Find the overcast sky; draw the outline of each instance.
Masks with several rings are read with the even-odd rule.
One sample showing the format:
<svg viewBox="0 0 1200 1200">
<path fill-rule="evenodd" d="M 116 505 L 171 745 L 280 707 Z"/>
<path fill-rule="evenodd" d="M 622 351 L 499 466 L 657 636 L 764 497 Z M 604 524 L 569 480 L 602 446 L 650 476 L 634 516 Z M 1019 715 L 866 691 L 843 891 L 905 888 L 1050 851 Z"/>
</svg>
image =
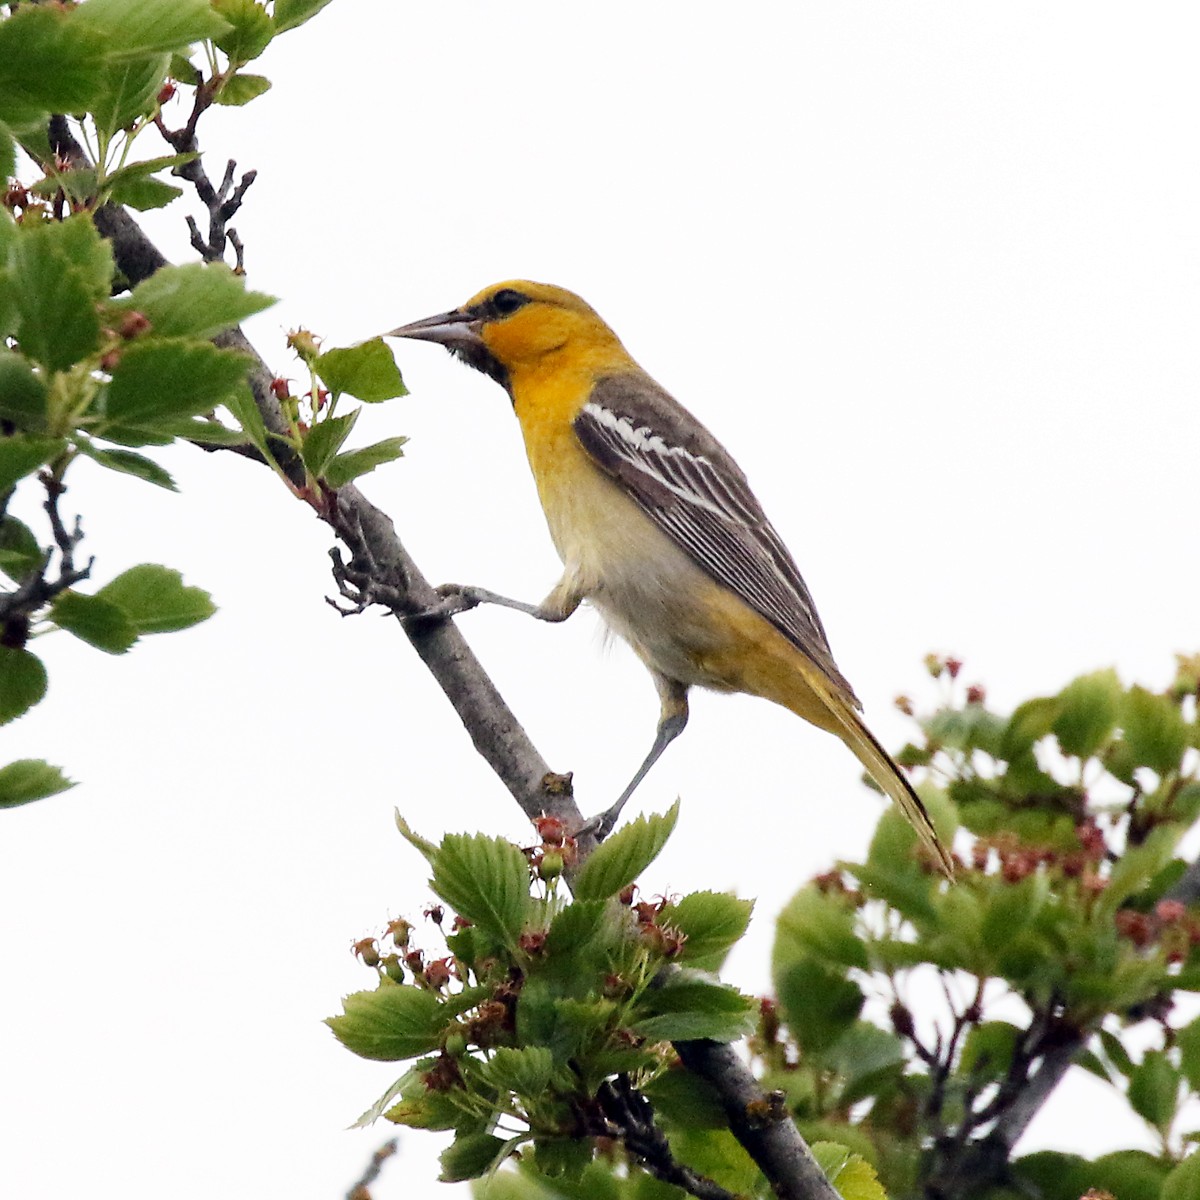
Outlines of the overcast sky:
<svg viewBox="0 0 1200 1200">
<path fill-rule="evenodd" d="M 1101 665 L 1156 687 L 1171 678 L 1174 652 L 1197 650 L 1196 492 L 1200 177 L 1195 5 L 846 3 L 336 3 L 261 61 L 275 88 L 247 109 L 212 113 L 200 127 L 214 175 L 227 155 L 259 173 L 238 221 L 251 285 L 283 298 L 247 330 L 266 359 L 295 377 L 282 336 L 299 323 L 342 345 L 455 305 L 486 284 L 516 275 L 570 286 L 602 312 L 641 363 L 728 444 L 799 561 L 841 664 L 885 744 L 908 736 L 892 697 L 936 698 L 920 662 L 929 650 L 957 652 L 1000 710 Z M 177 497 L 78 464 L 66 505 L 83 513 L 99 582 L 140 560 L 167 563 L 213 593 L 221 613 L 198 630 L 151 640 L 115 661 L 59 633 L 38 643 L 52 674 L 48 701 L 0 735 L 0 760 L 44 755 L 82 782 L 70 794 L 1 815 L 0 1194 L 26 1199 L 342 1195 L 389 1129 L 343 1132 L 399 1072 L 345 1053 L 319 1022 L 372 976 L 349 955 L 350 942 L 428 903 L 424 862 L 393 831 L 395 806 L 426 836 L 479 828 L 527 841 L 528 830 L 391 620 L 341 620 L 327 607 L 329 533 L 261 468 L 184 448 L 161 455 L 182 486 Z M 699 695 L 689 727 L 636 795 L 635 812 L 684 800 L 677 836 L 645 882 L 653 892 L 725 887 L 760 899 L 753 935 L 729 965 L 733 983 L 765 988 L 773 914 L 807 877 L 863 850 L 880 807 L 841 744 L 758 700 Z M 361 440 L 406 433 L 409 455 L 364 481 L 427 574 L 539 600 L 558 575 L 506 396 L 429 345 L 398 346 L 411 395 L 364 414 Z M 465 615 L 460 624 L 549 763 L 573 772 L 584 810 L 607 806 L 646 751 L 658 710 L 650 680 L 625 648 L 604 649 L 593 614 L 550 628 L 509 611 Z M 1024 1143 L 1096 1153 L 1146 1141 L 1097 1082 L 1084 1079 L 1055 1099 Z M 434 1179 L 442 1136 L 406 1132 L 377 1196 L 450 1196 Z M 190 260 L 179 207 L 151 223 L 170 257 Z"/>
</svg>

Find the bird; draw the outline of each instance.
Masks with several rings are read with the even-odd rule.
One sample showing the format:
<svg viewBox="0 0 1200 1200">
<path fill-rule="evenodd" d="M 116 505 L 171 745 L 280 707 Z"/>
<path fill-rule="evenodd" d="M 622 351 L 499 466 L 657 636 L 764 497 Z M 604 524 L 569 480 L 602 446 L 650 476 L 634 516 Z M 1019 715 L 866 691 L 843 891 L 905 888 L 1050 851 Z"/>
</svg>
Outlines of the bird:
<svg viewBox="0 0 1200 1200">
<path fill-rule="evenodd" d="M 636 363 L 612 329 L 583 299 L 563 287 L 512 279 L 486 288 L 458 308 L 400 326 L 384 336 L 437 343 L 502 386 L 512 401 L 552 540 L 563 563 L 563 575 L 540 605 L 515 600 L 478 587 L 447 586 L 433 616 L 452 616 L 484 603 L 512 608 L 549 622 L 564 621 L 586 600 L 632 649 L 651 674 L 660 702 L 660 715 L 651 749 L 616 802 L 586 826 L 600 839 L 612 830 L 625 803 L 688 721 L 688 692 L 693 687 L 760 696 L 839 737 L 905 816 L 940 870 L 952 877 L 952 861 L 913 785 L 862 720 L 860 702 L 836 663 L 821 619 L 796 563 L 750 489 L 746 476 L 715 436 Z"/>
</svg>

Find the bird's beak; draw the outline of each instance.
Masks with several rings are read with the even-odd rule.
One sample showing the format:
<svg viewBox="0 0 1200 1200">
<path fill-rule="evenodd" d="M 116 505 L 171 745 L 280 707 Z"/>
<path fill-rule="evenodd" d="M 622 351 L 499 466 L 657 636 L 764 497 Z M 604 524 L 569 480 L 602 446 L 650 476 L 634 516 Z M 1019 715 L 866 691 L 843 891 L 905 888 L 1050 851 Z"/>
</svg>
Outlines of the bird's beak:
<svg viewBox="0 0 1200 1200">
<path fill-rule="evenodd" d="M 397 328 L 383 335 L 387 337 L 399 337 L 434 342 L 452 349 L 467 349 L 484 347 L 481 335 L 482 321 L 468 312 L 455 310 L 422 319 Z"/>
</svg>

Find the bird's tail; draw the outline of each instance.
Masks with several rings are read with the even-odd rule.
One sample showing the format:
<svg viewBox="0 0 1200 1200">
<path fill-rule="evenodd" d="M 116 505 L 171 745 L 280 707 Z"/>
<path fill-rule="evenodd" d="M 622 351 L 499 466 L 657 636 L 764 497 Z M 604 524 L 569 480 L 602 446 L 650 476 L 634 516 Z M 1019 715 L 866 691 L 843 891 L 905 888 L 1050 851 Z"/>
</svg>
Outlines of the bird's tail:
<svg viewBox="0 0 1200 1200">
<path fill-rule="evenodd" d="M 923 844 L 934 857 L 947 878 L 953 879 L 953 864 L 947 849 L 941 841 L 925 806 L 900 768 L 867 727 L 852 706 L 832 689 L 822 688 L 823 698 L 836 723 L 834 730 L 854 753 L 866 770 L 883 791 L 895 802 L 914 829 Z"/>
</svg>

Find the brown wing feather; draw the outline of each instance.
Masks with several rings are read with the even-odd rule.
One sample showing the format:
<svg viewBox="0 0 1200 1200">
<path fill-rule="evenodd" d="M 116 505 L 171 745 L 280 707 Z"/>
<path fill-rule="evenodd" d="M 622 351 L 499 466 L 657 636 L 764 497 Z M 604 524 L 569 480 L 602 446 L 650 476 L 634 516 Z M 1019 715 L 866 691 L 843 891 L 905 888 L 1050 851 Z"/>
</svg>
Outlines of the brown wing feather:
<svg viewBox="0 0 1200 1200">
<path fill-rule="evenodd" d="M 645 375 L 629 373 L 600 379 L 573 425 L 581 444 L 601 469 L 620 482 L 640 507 L 715 580 L 741 598 L 804 652 L 857 708 L 858 700 L 836 665 L 813 601 L 794 561 L 750 489 L 744 474 L 716 439 L 661 388 Z"/>
</svg>

